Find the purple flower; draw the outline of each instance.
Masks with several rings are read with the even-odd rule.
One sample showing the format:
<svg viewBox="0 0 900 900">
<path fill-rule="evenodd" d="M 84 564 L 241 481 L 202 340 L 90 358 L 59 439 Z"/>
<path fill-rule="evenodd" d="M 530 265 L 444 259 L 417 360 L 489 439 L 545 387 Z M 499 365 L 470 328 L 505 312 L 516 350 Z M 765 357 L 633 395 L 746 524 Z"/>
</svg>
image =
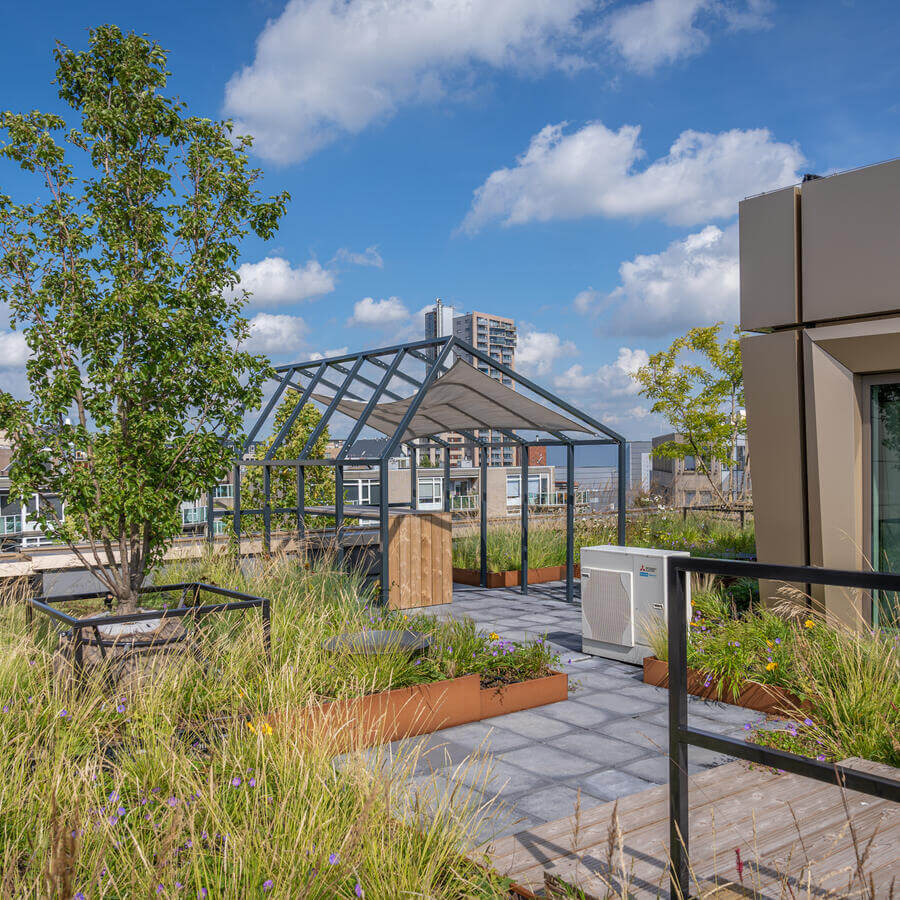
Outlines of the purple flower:
<svg viewBox="0 0 900 900">
<path fill-rule="evenodd" d="M 235 776 L 231 781 L 231 785 L 234 787 L 238 787 L 242 784 L 242 780 L 239 776 Z"/>
<path fill-rule="evenodd" d="M 114 825 L 118 822 L 118 817 L 114 815 L 109 815 L 108 820 L 110 825 Z"/>
<path fill-rule="evenodd" d="M 175 888 L 179 890 L 183 888 L 183 884 L 180 882 L 176 881 L 175 884 Z"/>
<path fill-rule="evenodd" d="M 273 879 L 267 879 L 262 886 L 263 891 L 267 892 L 271 890 L 273 886 Z"/>
<path fill-rule="evenodd" d="M 2 707 L 2 709 L 3 713 L 7 713 L 9 710 L 9 705 L 7 704 Z"/>
<path fill-rule="evenodd" d="M 256 786 L 256 779 L 254 778 L 250 778 L 248 782 L 249 786 L 252 788 Z"/>
<path fill-rule="evenodd" d="M 123 807 L 119 807 L 117 811 L 120 816 L 124 815 L 126 813 L 126 809 Z"/>
<path fill-rule="evenodd" d="M 63 709 L 59 711 L 59 716 L 64 718 L 68 717 L 69 714 L 67 709 Z"/>
<path fill-rule="evenodd" d="M 744 727 L 744 730 L 751 730 L 752 726 L 751 723 L 745 723 L 743 727 Z"/>
<path fill-rule="evenodd" d="M 126 712 L 125 711 L 125 706 L 123 703 L 119 703 L 116 708 L 117 712 L 122 713 Z"/>
<path fill-rule="evenodd" d="M 804 725 L 808 726 L 812 726 L 814 724 L 812 720 L 810 718 L 806 718 L 804 721 Z"/>
<path fill-rule="evenodd" d="M 363 898 L 364 894 L 361 884 L 357 882 L 354 889 L 355 894 L 357 898 Z"/>
<path fill-rule="evenodd" d="M 328 861 L 330 865 L 336 865 L 339 860 L 339 856 L 335 853 L 331 853 L 329 856 Z"/>
<path fill-rule="evenodd" d="M 818 754 L 820 755 L 817 755 L 816 759 L 821 762 L 825 762 L 826 760 L 826 756 L 822 754 Z"/>
<path fill-rule="evenodd" d="M 74 896 L 73 900 L 86 900 L 86 896 L 83 892 L 79 891 Z"/>
<path fill-rule="evenodd" d="M 170 797 L 169 797 L 167 802 L 170 807 L 174 807 L 178 805 L 178 798 L 172 796 Z"/>
<path fill-rule="evenodd" d="M 161 894 L 164 890 L 164 887 L 161 883 L 157 885 L 156 892 L 157 894 Z"/>
<path fill-rule="evenodd" d="M 203 886 L 198 893 L 198 898 L 206 898 L 208 895 L 208 890 L 204 887 Z"/>
</svg>

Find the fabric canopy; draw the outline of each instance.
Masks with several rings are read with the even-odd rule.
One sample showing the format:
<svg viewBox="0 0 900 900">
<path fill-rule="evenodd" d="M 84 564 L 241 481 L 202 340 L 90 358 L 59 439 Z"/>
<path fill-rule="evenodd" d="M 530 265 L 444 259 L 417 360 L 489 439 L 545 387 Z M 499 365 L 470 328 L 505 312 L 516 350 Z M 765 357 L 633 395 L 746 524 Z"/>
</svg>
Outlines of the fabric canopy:
<svg viewBox="0 0 900 900">
<path fill-rule="evenodd" d="M 448 432 L 491 429 L 529 429 L 539 431 L 574 431 L 593 434 L 593 430 L 526 397 L 458 358 L 451 368 L 427 389 L 420 405 L 401 438 L 401 442 Z M 375 405 L 365 424 L 392 437 L 415 398 L 411 398 Z M 358 420 L 366 406 L 365 402 L 341 399 L 337 408 L 351 418 Z M 314 395 L 315 399 L 326 404 L 331 402 L 331 397 Z"/>
</svg>

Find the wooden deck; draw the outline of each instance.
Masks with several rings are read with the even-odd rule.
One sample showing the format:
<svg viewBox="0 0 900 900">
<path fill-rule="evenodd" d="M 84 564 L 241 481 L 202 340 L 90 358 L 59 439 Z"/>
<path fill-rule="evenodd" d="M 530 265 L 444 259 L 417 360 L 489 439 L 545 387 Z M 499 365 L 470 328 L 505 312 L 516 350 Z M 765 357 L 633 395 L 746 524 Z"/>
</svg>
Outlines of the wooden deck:
<svg viewBox="0 0 900 900">
<path fill-rule="evenodd" d="M 900 894 L 900 806 L 855 792 L 841 792 L 838 788 L 790 774 L 781 774 L 737 761 L 690 776 L 691 821 L 690 850 L 693 877 L 700 887 L 699 896 L 765 898 L 886 898 Z M 589 898 L 624 897 L 643 898 L 668 896 L 667 852 L 668 844 L 667 786 L 659 786 L 570 816 L 482 846 L 496 870 L 535 892 L 543 888 L 545 871 L 583 889 Z M 880 764 L 851 758 L 842 764 L 895 779 L 900 771 Z M 858 875 L 860 867 L 875 888 L 863 888 Z M 740 851 L 743 879 L 738 875 L 736 848 Z"/>
</svg>

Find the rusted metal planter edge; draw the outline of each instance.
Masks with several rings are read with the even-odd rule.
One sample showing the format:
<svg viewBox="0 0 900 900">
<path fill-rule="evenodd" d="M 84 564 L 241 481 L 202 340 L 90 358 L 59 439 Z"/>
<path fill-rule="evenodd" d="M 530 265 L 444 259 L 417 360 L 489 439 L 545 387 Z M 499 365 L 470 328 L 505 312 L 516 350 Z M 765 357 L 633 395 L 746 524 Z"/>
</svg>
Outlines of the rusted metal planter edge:
<svg viewBox="0 0 900 900">
<path fill-rule="evenodd" d="M 772 715 L 794 715 L 798 711 L 807 712 L 809 705 L 781 687 L 748 682 L 743 685 L 737 699 L 718 682 L 702 671 L 689 668 L 687 672 L 687 692 L 703 699 L 728 703 Z M 643 659 L 643 681 L 648 684 L 668 688 L 668 663 L 653 656 Z"/>
<path fill-rule="evenodd" d="M 321 734 L 326 730 L 337 744 L 349 747 L 367 747 L 473 722 L 566 699 L 568 695 L 568 675 L 555 672 L 548 676 L 515 683 L 498 688 L 481 688 L 479 674 L 472 674 L 437 682 L 426 683 L 325 703 L 286 714 L 271 714 L 264 719 L 273 725 L 288 724 L 301 730 Z"/>
</svg>

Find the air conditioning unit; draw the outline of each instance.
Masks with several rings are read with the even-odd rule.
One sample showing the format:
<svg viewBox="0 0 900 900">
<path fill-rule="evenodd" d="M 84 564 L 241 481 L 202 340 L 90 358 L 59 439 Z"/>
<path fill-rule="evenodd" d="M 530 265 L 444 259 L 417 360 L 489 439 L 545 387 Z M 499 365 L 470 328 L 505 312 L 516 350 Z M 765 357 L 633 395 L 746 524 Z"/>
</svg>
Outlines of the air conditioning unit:
<svg viewBox="0 0 900 900">
<path fill-rule="evenodd" d="M 581 586 L 583 635 L 582 648 L 584 653 L 637 664 L 653 652 L 648 643 L 646 629 L 654 622 L 666 621 L 667 605 L 667 559 L 689 556 L 688 551 L 680 551 L 606 545 L 581 548 Z M 690 584 L 687 580 L 688 614 L 690 607 Z"/>
</svg>

